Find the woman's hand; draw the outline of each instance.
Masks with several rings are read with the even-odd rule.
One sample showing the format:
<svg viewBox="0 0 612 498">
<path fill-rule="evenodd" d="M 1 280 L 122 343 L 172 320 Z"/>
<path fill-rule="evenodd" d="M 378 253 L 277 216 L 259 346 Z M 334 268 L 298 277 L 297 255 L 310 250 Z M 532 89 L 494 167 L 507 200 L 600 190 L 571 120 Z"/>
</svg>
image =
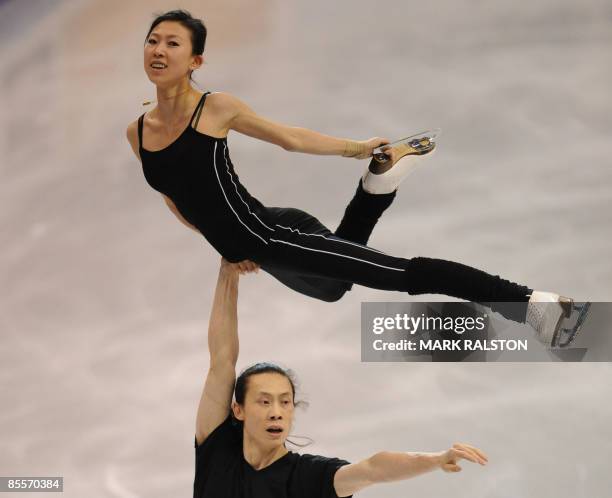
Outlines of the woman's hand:
<svg viewBox="0 0 612 498">
<path fill-rule="evenodd" d="M 460 472 L 462 469 L 457 462 L 462 459 L 467 460 L 484 465 L 488 462 L 487 456 L 479 449 L 469 445 L 460 443 L 456 443 L 448 450 L 440 455 L 439 465 L 442 470 L 446 472 Z"/>
<path fill-rule="evenodd" d="M 389 144 L 391 142 L 385 138 L 375 137 L 365 141 L 364 141 L 366 148 L 367 153 L 366 157 L 372 157 L 373 153 L 373 150 L 383 145 Z"/>
<path fill-rule="evenodd" d="M 237 263 L 231 263 L 224 258 L 221 258 L 221 271 L 230 274 L 234 273 L 238 273 L 242 275 L 246 273 L 259 272 L 260 266 L 257 264 L 249 260 L 244 260 Z"/>
<path fill-rule="evenodd" d="M 347 141 L 345 151 L 343 155 L 345 157 L 352 157 L 356 159 L 364 159 L 372 157 L 374 149 L 383 145 L 390 143 L 389 139 L 378 137 L 374 137 L 370 139 L 362 141 Z"/>
</svg>

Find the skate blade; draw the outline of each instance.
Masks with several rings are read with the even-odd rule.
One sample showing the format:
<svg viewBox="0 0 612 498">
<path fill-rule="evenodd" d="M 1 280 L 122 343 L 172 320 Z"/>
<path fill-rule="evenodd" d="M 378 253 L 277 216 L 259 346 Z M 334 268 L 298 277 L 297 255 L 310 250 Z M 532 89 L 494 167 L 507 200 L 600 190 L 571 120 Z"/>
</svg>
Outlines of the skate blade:
<svg viewBox="0 0 612 498">
<path fill-rule="evenodd" d="M 559 331 L 554 338 L 552 346 L 560 348 L 566 348 L 574 341 L 587 317 L 591 304 L 589 301 L 584 303 L 573 303 L 572 314 L 569 318 L 564 319 L 562 323 Z"/>
<path fill-rule="evenodd" d="M 436 128 L 431 130 L 427 130 L 395 141 L 377 148 L 373 152 L 373 156 L 380 161 L 384 161 L 388 159 L 386 155 L 382 152 L 385 150 L 402 144 L 406 144 L 415 149 L 417 155 L 421 155 L 427 153 L 435 147 L 437 139 L 441 133 L 441 128 Z"/>
</svg>

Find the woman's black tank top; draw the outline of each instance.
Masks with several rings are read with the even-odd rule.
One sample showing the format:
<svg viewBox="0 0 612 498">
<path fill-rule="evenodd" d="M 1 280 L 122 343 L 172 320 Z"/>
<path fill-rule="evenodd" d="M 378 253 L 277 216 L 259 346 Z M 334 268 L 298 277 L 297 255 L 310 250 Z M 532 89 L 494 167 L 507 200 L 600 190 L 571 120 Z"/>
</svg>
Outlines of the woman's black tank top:
<svg viewBox="0 0 612 498">
<path fill-rule="evenodd" d="M 201 97 L 186 129 L 173 143 L 158 151 L 150 151 L 143 148 L 142 143 L 144 113 L 138 119 L 139 150 L 145 179 L 152 188 L 164 194 L 172 200 L 183 217 L 198 229 L 221 255 L 232 262 L 248 259 L 256 260 L 258 254 L 269 243 L 269 235 L 274 231 L 266 222 L 265 207 L 241 185 L 230 160 L 226 137 L 220 138 L 209 136 L 196 130 L 208 92 Z"/>
</svg>

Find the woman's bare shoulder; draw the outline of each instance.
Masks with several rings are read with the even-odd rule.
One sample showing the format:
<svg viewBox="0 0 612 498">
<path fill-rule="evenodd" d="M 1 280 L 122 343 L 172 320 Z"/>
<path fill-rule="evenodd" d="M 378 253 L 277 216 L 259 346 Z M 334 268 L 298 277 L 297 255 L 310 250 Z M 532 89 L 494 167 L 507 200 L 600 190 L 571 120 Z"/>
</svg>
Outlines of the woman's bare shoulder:
<svg viewBox="0 0 612 498">
<path fill-rule="evenodd" d="M 235 117 L 240 113 L 244 105 L 239 99 L 229 93 L 221 92 L 215 92 L 207 95 L 206 105 L 209 121 L 217 124 L 213 127 L 212 134 L 227 135 L 230 129 L 230 124 Z"/>
<path fill-rule="evenodd" d="M 126 131 L 126 136 L 127 134 L 128 139 L 132 136 L 133 136 L 137 135 L 138 123 L 138 119 L 136 119 L 128 124 Z"/>
<path fill-rule="evenodd" d="M 126 131 L 126 137 L 134 153 L 139 160 L 140 158 L 139 152 L 138 133 L 138 118 L 136 120 L 128 124 Z"/>
<path fill-rule="evenodd" d="M 239 107 L 245 104 L 239 99 L 233 95 L 225 92 L 214 92 L 209 94 L 207 98 L 207 104 L 209 101 L 210 107 L 214 108 L 218 111 L 227 111 L 231 112 L 241 108 Z"/>
<path fill-rule="evenodd" d="M 243 101 L 231 94 L 223 92 L 216 92 L 209 95 L 212 113 L 219 117 L 220 122 L 224 123 L 226 128 L 225 134 L 231 129 L 230 123 L 238 116 L 242 114 L 248 114 L 252 113 L 251 108 Z"/>
</svg>

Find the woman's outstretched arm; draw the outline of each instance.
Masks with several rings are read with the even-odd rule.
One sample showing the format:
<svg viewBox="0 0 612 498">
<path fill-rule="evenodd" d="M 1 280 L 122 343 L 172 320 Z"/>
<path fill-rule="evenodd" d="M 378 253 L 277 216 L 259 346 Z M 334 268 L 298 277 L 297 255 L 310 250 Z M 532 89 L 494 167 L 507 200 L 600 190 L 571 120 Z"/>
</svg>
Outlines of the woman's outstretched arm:
<svg viewBox="0 0 612 498">
<path fill-rule="evenodd" d="M 231 95 L 223 93 L 215 93 L 209 96 L 210 102 L 223 117 L 227 131 L 234 130 L 240 133 L 275 144 L 289 151 L 323 155 L 339 155 L 364 159 L 372 156 L 372 151 L 381 145 L 389 143 L 387 139 L 376 137 L 362 141 L 358 141 L 326 135 L 305 128 L 289 126 L 275 122 L 258 115 L 248 105 Z"/>
<path fill-rule="evenodd" d="M 234 385 L 236 376 L 235 369 L 238 357 L 239 347 L 237 324 L 237 306 L 239 274 L 249 271 L 255 271 L 258 267 L 253 263 L 248 261 L 232 264 L 222 258 L 218 276 L 209 322 L 208 341 L 210 357 L 210 365 L 198 408 L 196 420 L 196 441 L 200 445 L 211 432 L 225 420 L 229 413 Z"/>
<path fill-rule="evenodd" d="M 334 479 L 334 486 L 338 497 L 348 496 L 364 488 L 377 483 L 388 482 L 408 479 L 438 469 L 448 472 L 458 472 L 462 469 L 458 464 L 459 460 L 464 459 L 484 466 L 488 460 L 485 454 L 477 448 L 466 444 L 454 444 L 451 449 L 438 453 L 414 453 L 380 452 L 363 461 L 341 467 L 336 473 Z"/>
</svg>

